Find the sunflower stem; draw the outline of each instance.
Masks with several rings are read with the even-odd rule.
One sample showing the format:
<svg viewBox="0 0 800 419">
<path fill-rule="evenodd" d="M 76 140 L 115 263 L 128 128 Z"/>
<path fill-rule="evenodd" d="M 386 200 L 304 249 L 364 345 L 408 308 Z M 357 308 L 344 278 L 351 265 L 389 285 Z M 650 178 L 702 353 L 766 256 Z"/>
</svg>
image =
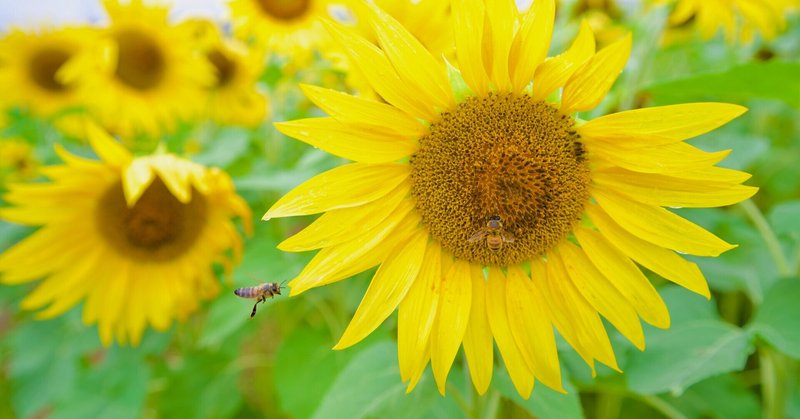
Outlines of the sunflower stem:
<svg viewBox="0 0 800 419">
<path fill-rule="evenodd" d="M 662 414 L 666 417 L 670 419 L 688 419 L 684 414 L 667 402 L 660 398 L 654 395 L 642 395 L 637 397 L 640 400 L 656 410 Z"/>
<path fill-rule="evenodd" d="M 771 255 L 781 277 L 787 277 L 791 276 L 792 271 L 789 265 L 788 261 L 774 232 L 758 207 L 754 204 L 752 200 L 747 200 L 738 204 L 745 212 L 761 235 Z"/>
<path fill-rule="evenodd" d="M 789 386 L 789 379 L 792 375 L 789 371 L 792 367 L 790 360 L 784 355 L 766 346 L 761 346 L 758 351 L 760 364 L 762 396 L 764 406 L 762 418 L 767 419 L 780 419 L 784 418 Z"/>
<path fill-rule="evenodd" d="M 619 417 L 619 415 L 623 399 L 621 395 L 613 393 L 598 393 L 595 405 L 595 416 L 599 419 L 611 419 Z"/>
</svg>

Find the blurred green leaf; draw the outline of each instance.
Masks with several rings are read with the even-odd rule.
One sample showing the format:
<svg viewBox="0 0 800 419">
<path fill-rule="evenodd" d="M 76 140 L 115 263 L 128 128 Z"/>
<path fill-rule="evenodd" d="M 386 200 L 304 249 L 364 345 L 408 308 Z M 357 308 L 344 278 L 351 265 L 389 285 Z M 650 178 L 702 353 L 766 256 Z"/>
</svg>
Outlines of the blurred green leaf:
<svg viewBox="0 0 800 419">
<path fill-rule="evenodd" d="M 772 207 L 768 215 L 768 219 L 775 233 L 780 236 L 784 236 L 795 241 L 800 241 L 800 200 L 783 202 Z"/>
<path fill-rule="evenodd" d="M 689 101 L 705 100 L 726 101 L 736 103 L 741 103 L 753 99 L 769 99 L 782 101 L 793 107 L 800 107 L 800 71 L 800 62 L 791 62 L 770 61 L 749 63 L 733 67 L 723 72 L 695 75 L 680 79 L 658 83 L 644 89 L 653 96 L 656 102 L 660 104 L 681 103 Z"/>
<path fill-rule="evenodd" d="M 496 368 L 493 379 L 491 388 L 497 389 L 502 395 L 524 409 L 533 416 L 542 419 L 561 419 L 584 418 L 577 390 L 565 379 L 563 384 L 568 394 L 563 394 L 551 389 L 540 383 L 535 384 L 531 397 L 525 400 L 518 394 L 506 370 L 502 368 Z"/>
<path fill-rule="evenodd" d="M 777 282 L 767 293 L 762 303 L 758 308 L 755 317 L 749 326 L 750 330 L 768 342 L 780 351 L 796 358 L 800 358 L 800 326 L 798 322 L 800 315 L 800 278 L 788 278 Z"/>
<path fill-rule="evenodd" d="M 740 329 L 733 326 L 716 320 L 701 319 L 676 325 L 668 330 L 659 330 L 647 327 L 647 349 L 643 352 L 634 351 L 630 356 L 625 375 L 631 391 L 642 394 L 656 394 L 669 391 L 675 394 L 680 394 L 691 385 L 705 379 L 725 372 L 741 370 L 744 366 L 748 356 L 753 350 L 747 335 Z"/>
<path fill-rule="evenodd" d="M 672 327 L 700 320 L 714 320 L 719 318 L 716 312 L 716 305 L 702 296 L 694 293 L 682 287 L 670 284 L 659 288 L 658 290 L 669 309 Z"/>
<path fill-rule="evenodd" d="M 730 374 L 710 378 L 693 385 L 678 397 L 667 395 L 663 397 L 667 402 L 676 407 L 689 419 L 745 419 L 756 418 L 761 415 L 761 408 L 758 397 L 750 391 L 744 383 Z"/>
</svg>

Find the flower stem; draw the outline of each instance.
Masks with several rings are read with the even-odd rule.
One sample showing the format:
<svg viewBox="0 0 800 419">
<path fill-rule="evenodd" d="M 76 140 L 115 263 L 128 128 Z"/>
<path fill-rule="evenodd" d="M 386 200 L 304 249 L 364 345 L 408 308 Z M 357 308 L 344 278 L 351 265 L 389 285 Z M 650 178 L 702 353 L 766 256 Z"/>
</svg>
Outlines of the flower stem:
<svg viewBox="0 0 800 419">
<path fill-rule="evenodd" d="M 788 394 L 788 380 L 790 375 L 788 371 L 791 367 L 789 360 L 785 355 L 781 354 L 766 346 L 759 347 L 759 356 L 761 376 L 762 396 L 764 405 L 763 414 L 763 419 L 781 419 L 785 417 L 785 411 Z"/>
<path fill-rule="evenodd" d="M 739 205 L 751 220 L 762 237 L 773 259 L 781 277 L 786 277 L 791 276 L 791 268 L 778 240 L 777 237 L 760 210 L 750 199 L 739 203 Z"/>
</svg>

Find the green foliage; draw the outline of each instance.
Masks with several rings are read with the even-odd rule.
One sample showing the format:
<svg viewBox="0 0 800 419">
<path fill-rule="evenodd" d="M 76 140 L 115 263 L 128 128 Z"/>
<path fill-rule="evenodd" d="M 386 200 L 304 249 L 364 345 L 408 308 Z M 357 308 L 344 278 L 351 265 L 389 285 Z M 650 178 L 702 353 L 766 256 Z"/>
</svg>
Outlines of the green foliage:
<svg viewBox="0 0 800 419">
<path fill-rule="evenodd" d="M 800 278 L 791 278 L 777 283 L 770 289 L 762 303 L 759 307 L 755 317 L 749 326 L 751 331 L 780 351 L 794 358 L 800 358 L 800 328 L 798 322 L 800 315 Z"/>
</svg>

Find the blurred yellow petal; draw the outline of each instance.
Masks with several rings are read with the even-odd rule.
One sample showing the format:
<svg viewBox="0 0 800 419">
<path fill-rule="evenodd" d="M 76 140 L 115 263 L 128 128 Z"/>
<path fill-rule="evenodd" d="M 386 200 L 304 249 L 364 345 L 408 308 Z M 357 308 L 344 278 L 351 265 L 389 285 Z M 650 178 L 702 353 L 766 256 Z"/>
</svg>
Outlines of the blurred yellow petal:
<svg viewBox="0 0 800 419">
<path fill-rule="evenodd" d="M 420 269 L 428 240 L 427 231 L 420 229 L 391 252 L 375 274 L 360 304 L 347 328 L 334 349 L 343 349 L 358 343 L 378 327 L 398 306 L 416 279 Z"/>
<path fill-rule="evenodd" d="M 577 228 L 574 232 L 581 246 L 590 260 L 598 269 L 627 299 L 645 321 L 659 328 L 668 328 L 670 323 L 669 313 L 665 304 L 655 289 L 634 263 L 619 251 L 597 232 L 583 228 Z"/>
<path fill-rule="evenodd" d="M 594 190 L 593 196 L 610 217 L 624 229 L 633 235 L 656 245 L 684 253 L 702 256 L 716 256 L 737 246 L 727 243 L 701 227 L 665 209 L 638 203 L 613 192 Z"/>
<path fill-rule="evenodd" d="M 564 88 L 561 105 L 561 113 L 570 114 L 576 111 L 586 111 L 595 108 L 606 96 L 611 87 L 625 66 L 631 51 L 632 41 L 632 35 L 628 35 L 598 52 L 581 66 L 569 79 Z"/>
<path fill-rule="evenodd" d="M 567 81 L 579 67 L 583 65 L 595 52 L 595 42 L 593 32 L 587 21 L 582 21 L 578 34 L 569 49 L 559 55 L 546 60 L 536 68 L 533 87 L 532 96 L 535 100 L 543 100 L 555 90 L 565 85 Z"/>
<path fill-rule="evenodd" d="M 578 127 L 578 133 L 583 137 L 612 140 L 621 146 L 629 145 L 635 147 L 658 145 L 668 142 L 675 142 L 695 137 L 718 128 L 747 111 L 747 108 L 738 105 L 723 103 L 692 103 L 631 110 L 598 117 Z M 648 142 L 652 138 L 656 139 L 656 143 Z"/>
<path fill-rule="evenodd" d="M 388 128 L 399 136 L 405 136 L 417 138 L 422 136 L 427 132 L 427 128 L 418 120 L 401 110 L 388 104 L 351 95 L 333 90 L 301 83 L 300 87 L 308 98 L 321 109 L 342 123 L 359 124 L 375 127 Z"/>
<path fill-rule="evenodd" d="M 263 220 L 267 220 L 271 218 L 313 214 L 335 209 L 359 206 L 373 201 L 386 195 L 409 176 L 409 165 L 399 164 L 380 164 L 352 163 L 335 168 L 314 177 L 300 185 L 280 198 L 264 215 Z"/>
<path fill-rule="evenodd" d="M 472 294 L 470 272 L 470 262 L 457 259 L 442 281 L 441 292 L 438 311 L 436 327 L 431 337 L 431 364 L 434 376 L 439 392 L 444 396 L 447 376 L 463 339 L 469 320 Z"/>
<path fill-rule="evenodd" d="M 567 270 L 569 279 L 592 306 L 612 324 L 630 341 L 640 350 L 644 350 L 645 342 L 643 330 L 638 315 L 630 303 L 588 259 L 584 251 L 570 242 L 566 242 L 558 249 L 563 255 L 562 260 Z"/>
<path fill-rule="evenodd" d="M 454 23 L 452 28 L 455 32 L 455 43 L 459 66 L 463 78 L 472 91 L 478 96 L 485 96 L 489 90 L 489 79 L 483 61 L 482 41 L 484 36 L 485 6 L 483 1 L 465 0 L 453 0 L 451 4 Z"/>
<path fill-rule="evenodd" d="M 407 295 L 400 303 L 398 311 L 398 353 L 401 378 L 404 382 L 410 380 L 418 366 L 427 362 L 423 357 L 427 351 L 429 358 L 429 338 L 438 310 L 439 297 L 442 277 L 441 272 L 441 247 L 434 241 L 429 241 L 417 279 L 411 286 Z"/>
<path fill-rule="evenodd" d="M 469 323 L 464 336 L 463 345 L 469 368 L 470 375 L 478 394 L 483 395 L 487 390 L 491 381 L 493 366 L 493 344 L 492 333 L 488 321 L 486 303 L 486 290 L 487 286 L 482 267 L 472 264 L 471 269 L 472 293 L 472 300 Z"/>
<path fill-rule="evenodd" d="M 129 163 L 133 157 L 124 147 L 115 140 L 104 130 L 92 123 L 86 123 L 87 137 L 93 149 L 101 159 L 112 166 L 121 167 Z"/>
<path fill-rule="evenodd" d="M 521 92 L 533 79 L 536 69 L 544 60 L 547 55 L 552 37 L 555 11 L 555 4 L 553 0 L 538 0 L 533 2 L 527 13 L 523 16 L 520 28 L 517 32 L 513 42 L 509 64 L 514 92 Z"/>
<path fill-rule="evenodd" d="M 489 267 L 488 281 L 486 291 L 486 309 L 491 330 L 512 381 L 517 391 L 524 399 L 528 399 L 534 386 L 534 378 L 513 335 L 509 321 L 506 300 L 506 291 L 507 279 L 498 267 Z"/>
<path fill-rule="evenodd" d="M 122 176 L 123 188 L 126 201 L 129 207 L 133 206 L 152 183 L 156 176 L 147 160 L 140 159 L 136 159 L 124 169 Z"/>
<path fill-rule="evenodd" d="M 416 142 L 409 138 L 385 133 L 372 129 L 368 126 L 356 126 L 342 123 L 331 117 L 311 118 L 275 123 L 275 127 L 284 134 L 334 155 L 358 162 L 367 163 L 386 163 L 396 161 L 413 153 L 417 148 Z"/>
<path fill-rule="evenodd" d="M 554 390 L 565 393 L 561 380 L 561 373 L 550 314 L 547 308 L 547 302 L 541 290 L 537 289 L 519 266 L 509 266 L 508 271 L 506 293 L 506 300 L 509 324 L 518 347 L 529 368 L 537 379 Z"/>
</svg>

